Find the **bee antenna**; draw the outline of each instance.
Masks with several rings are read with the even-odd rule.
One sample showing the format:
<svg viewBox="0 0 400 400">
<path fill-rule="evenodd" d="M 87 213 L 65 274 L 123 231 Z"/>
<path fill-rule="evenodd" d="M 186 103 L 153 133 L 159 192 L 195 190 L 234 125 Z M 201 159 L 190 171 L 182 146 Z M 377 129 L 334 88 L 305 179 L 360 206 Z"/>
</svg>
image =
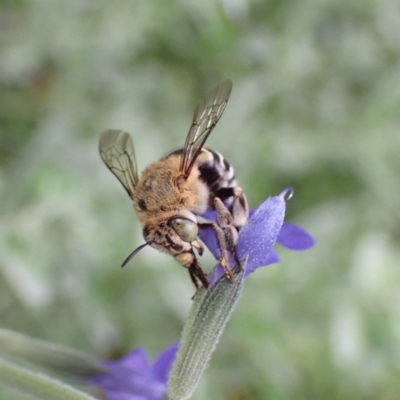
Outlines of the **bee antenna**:
<svg viewBox="0 0 400 400">
<path fill-rule="evenodd" d="M 151 244 L 153 242 L 146 242 L 134 250 L 126 259 L 122 264 L 121 267 L 123 267 L 127 264 L 128 264 L 131 259 L 142 249 L 146 246 Z"/>
</svg>

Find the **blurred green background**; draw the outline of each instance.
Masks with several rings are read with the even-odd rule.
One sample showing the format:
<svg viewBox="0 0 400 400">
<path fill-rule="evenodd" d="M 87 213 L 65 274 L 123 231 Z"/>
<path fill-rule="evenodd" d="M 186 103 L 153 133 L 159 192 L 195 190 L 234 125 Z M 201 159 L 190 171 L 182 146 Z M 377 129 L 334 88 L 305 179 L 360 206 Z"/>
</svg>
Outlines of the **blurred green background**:
<svg viewBox="0 0 400 400">
<path fill-rule="evenodd" d="M 105 128 L 123 128 L 133 133 L 140 169 L 183 144 L 195 105 L 207 91 L 228 77 L 234 81 L 233 93 L 224 115 L 207 144 L 230 159 L 252 207 L 291 184 L 296 194 L 288 204 L 287 221 L 304 227 L 317 238 L 316 248 L 300 254 L 278 249 L 283 261 L 251 276 L 194 399 L 258 400 L 275 399 L 399 399 L 400 387 L 400 55 L 400 5 L 398 0 L 355 1 L 339 0 L 290 0 L 155 1 L 10 0 L 0 2 L 0 325 L 106 358 L 117 357 L 137 347 L 145 347 L 152 360 L 160 350 L 178 339 L 194 292 L 186 271 L 166 256 L 146 247 L 124 271 L 118 266 L 142 240 L 141 230 L 125 191 L 99 159 L 98 134 Z M 0 399 L 18 399 L 22 396 L 1 388 Z M 213 266 L 209 256 L 202 265 Z"/>
</svg>

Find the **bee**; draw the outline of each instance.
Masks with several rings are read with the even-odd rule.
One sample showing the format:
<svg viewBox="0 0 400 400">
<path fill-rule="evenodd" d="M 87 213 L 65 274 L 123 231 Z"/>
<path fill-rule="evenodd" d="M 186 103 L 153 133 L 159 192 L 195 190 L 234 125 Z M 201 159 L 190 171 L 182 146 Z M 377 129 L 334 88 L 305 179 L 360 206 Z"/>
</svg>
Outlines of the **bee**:
<svg viewBox="0 0 400 400">
<path fill-rule="evenodd" d="M 199 264 L 193 249 L 201 256 L 204 250 L 197 237 L 199 228 L 212 228 L 216 235 L 221 254 L 220 261 L 228 278 L 234 280 L 228 261 L 230 252 L 239 265 L 236 255 L 238 231 L 248 220 L 248 207 L 246 198 L 241 188 L 237 186 L 232 166 L 219 153 L 203 147 L 206 141 L 225 110 L 232 88 L 232 80 L 226 80 L 210 92 L 195 108 L 192 122 L 183 147 L 173 152 L 146 168 L 139 178 L 134 147 L 130 134 L 122 130 L 106 130 L 101 135 L 99 145 L 100 155 L 106 165 L 122 184 L 132 200 L 136 214 L 142 226 L 145 243 L 132 252 L 124 262 L 122 266 L 126 265 L 141 249 L 148 245 L 160 251 L 171 255 L 182 265 L 188 269 L 191 279 L 197 289 L 202 285 L 207 288 L 209 284 L 207 278 Z M 208 210 L 216 210 L 216 221 L 207 220 L 201 217 Z"/>
</svg>

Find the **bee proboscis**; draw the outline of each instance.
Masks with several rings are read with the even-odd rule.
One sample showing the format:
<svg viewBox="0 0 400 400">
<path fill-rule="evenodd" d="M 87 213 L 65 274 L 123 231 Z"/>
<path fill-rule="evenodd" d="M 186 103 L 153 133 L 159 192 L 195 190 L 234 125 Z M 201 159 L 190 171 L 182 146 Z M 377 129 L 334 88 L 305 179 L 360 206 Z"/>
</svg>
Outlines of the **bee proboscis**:
<svg viewBox="0 0 400 400">
<path fill-rule="evenodd" d="M 221 253 L 220 260 L 228 278 L 233 279 L 228 262 L 229 257 L 228 252 L 232 253 L 237 261 L 236 250 L 238 231 L 246 222 L 248 217 L 248 205 L 242 189 L 236 185 L 233 168 L 219 153 L 203 147 L 206 141 L 225 110 L 232 88 L 232 81 L 226 80 L 210 92 L 195 108 L 193 119 L 184 146 L 146 168 L 139 178 L 134 147 L 130 134 L 122 130 L 107 130 L 102 133 L 99 144 L 100 154 L 104 162 L 122 184 L 133 201 L 134 208 L 142 226 L 145 243 L 136 249 L 124 262 L 123 267 L 139 250 L 148 245 L 171 255 L 182 265 L 188 268 L 190 276 L 195 286 L 199 289 L 199 281 L 207 288 L 209 283 L 197 260 L 193 248 L 202 256 L 203 248 L 197 239 L 199 227 L 211 228 L 215 231 Z M 210 209 L 216 210 L 217 222 L 206 220 L 200 216 Z M 231 211 L 227 210 L 226 205 L 231 206 Z"/>
</svg>

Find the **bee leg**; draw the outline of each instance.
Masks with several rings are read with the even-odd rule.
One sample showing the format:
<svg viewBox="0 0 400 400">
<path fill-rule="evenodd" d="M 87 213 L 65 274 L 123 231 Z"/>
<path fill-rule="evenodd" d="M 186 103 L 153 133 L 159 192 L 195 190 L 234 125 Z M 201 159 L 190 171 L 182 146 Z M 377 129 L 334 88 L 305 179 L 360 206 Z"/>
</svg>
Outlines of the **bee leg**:
<svg viewBox="0 0 400 400">
<path fill-rule="evenodd" d="M 238 233 L 236 228 L 233 224 L 234 220 L 232 215 L 219 197 L 214 197 L 214 204 L 216 212 L 217 223 L 209 222 L 208 226 L 212 228 L 216 235 L 221 254 L 220 258 L 220 262 L 225 271 L 227 278 L 233 281 L 233 276 L 228 262 L 229 258 L 228 249 L 232 254 L 236 263 L 240 265 L 237 255 L 236 250 L 238 239 Z M 231 192 L 233 194 L 233 187 Z"/>
<path fill-rule="evenodd" d="M 229 211 L 217 196 L 214 200 L 218 225 L 222 228 L 225 238 L 226 246 L 231 252 L 234 258 L 236 263 L 240 266 L 240 262 L 237 256 L 236 250 L 238 241 L 238 233 L 237 229 L 234 225 L 234 218 Z"/>
<path fill-rule="evenodd" d="M 190 251 L 185 251 L 174 255 L 174 258 L 184 267 L 188 268 L 190 276 L 196 288 L 199 289 L 199 280 L 206 289 L 209 285 L 209 283 L 195 256 L 193 249 L 188 250 Z"/>
<path fill-rule="evenodd" d="M 198 280 L 192 269 L 188 268 L 190 269 L 188 269 L 190 277 L 193 283 L 196 288 L 196 291 L 200 288 Z"/>
<path fill-rule="evenodd" d="M 220 252 L 220 262 L 225 271 L 227 278 L 233 281 L 234 278 L 229 267 L 228 262 L 229 256 L 227 242 L 223 228 L 219 226 L 216 222 L 212 221 L 204 220 L 202 222 L 198 222 L 198 226 L 205 228 L 211 228 L 215 232 Z"/>
<path fill-rule="evenodd" d="M 198 280 L 202 283 L 205 288 L 209 288 L 209 283 L 206 276 L 205 275 L 196 258 L 194 257 L 192 262 L 189 267 L 189 273 L 192 280 L 196 287 L 196 289 L 200 289 L 199 288 Z"/>
<path fill-rule="evenodd" d="M 247 199 L 241 187 L 234 187 L 234 199 L 232 209 L 233 224 L 236 228 L 240 229 L 245 225 L 248 219 L 249 213 L 249 209 Z"/>
<path fill-rule="evenodd" d="M 197 251 L 200 257 L 201 255 L 202 257 L 204 250 L 200 243 L 196 240 L 191 243 L 194 248 L 196 248 Z"/>
<path fill-rule="evenodd" d="M 227 187 L 223 188 L 220 188 L 217 192 L 215 196 L 224 202 L 233 197 L 232 210 L 231 215 L 232 213 L 233 220 L 232 224 L 239 230 L 244 226 L 248 219 L 249 211 L 247 200 L 242 188 L 238 187 Z"/>
</svg>

